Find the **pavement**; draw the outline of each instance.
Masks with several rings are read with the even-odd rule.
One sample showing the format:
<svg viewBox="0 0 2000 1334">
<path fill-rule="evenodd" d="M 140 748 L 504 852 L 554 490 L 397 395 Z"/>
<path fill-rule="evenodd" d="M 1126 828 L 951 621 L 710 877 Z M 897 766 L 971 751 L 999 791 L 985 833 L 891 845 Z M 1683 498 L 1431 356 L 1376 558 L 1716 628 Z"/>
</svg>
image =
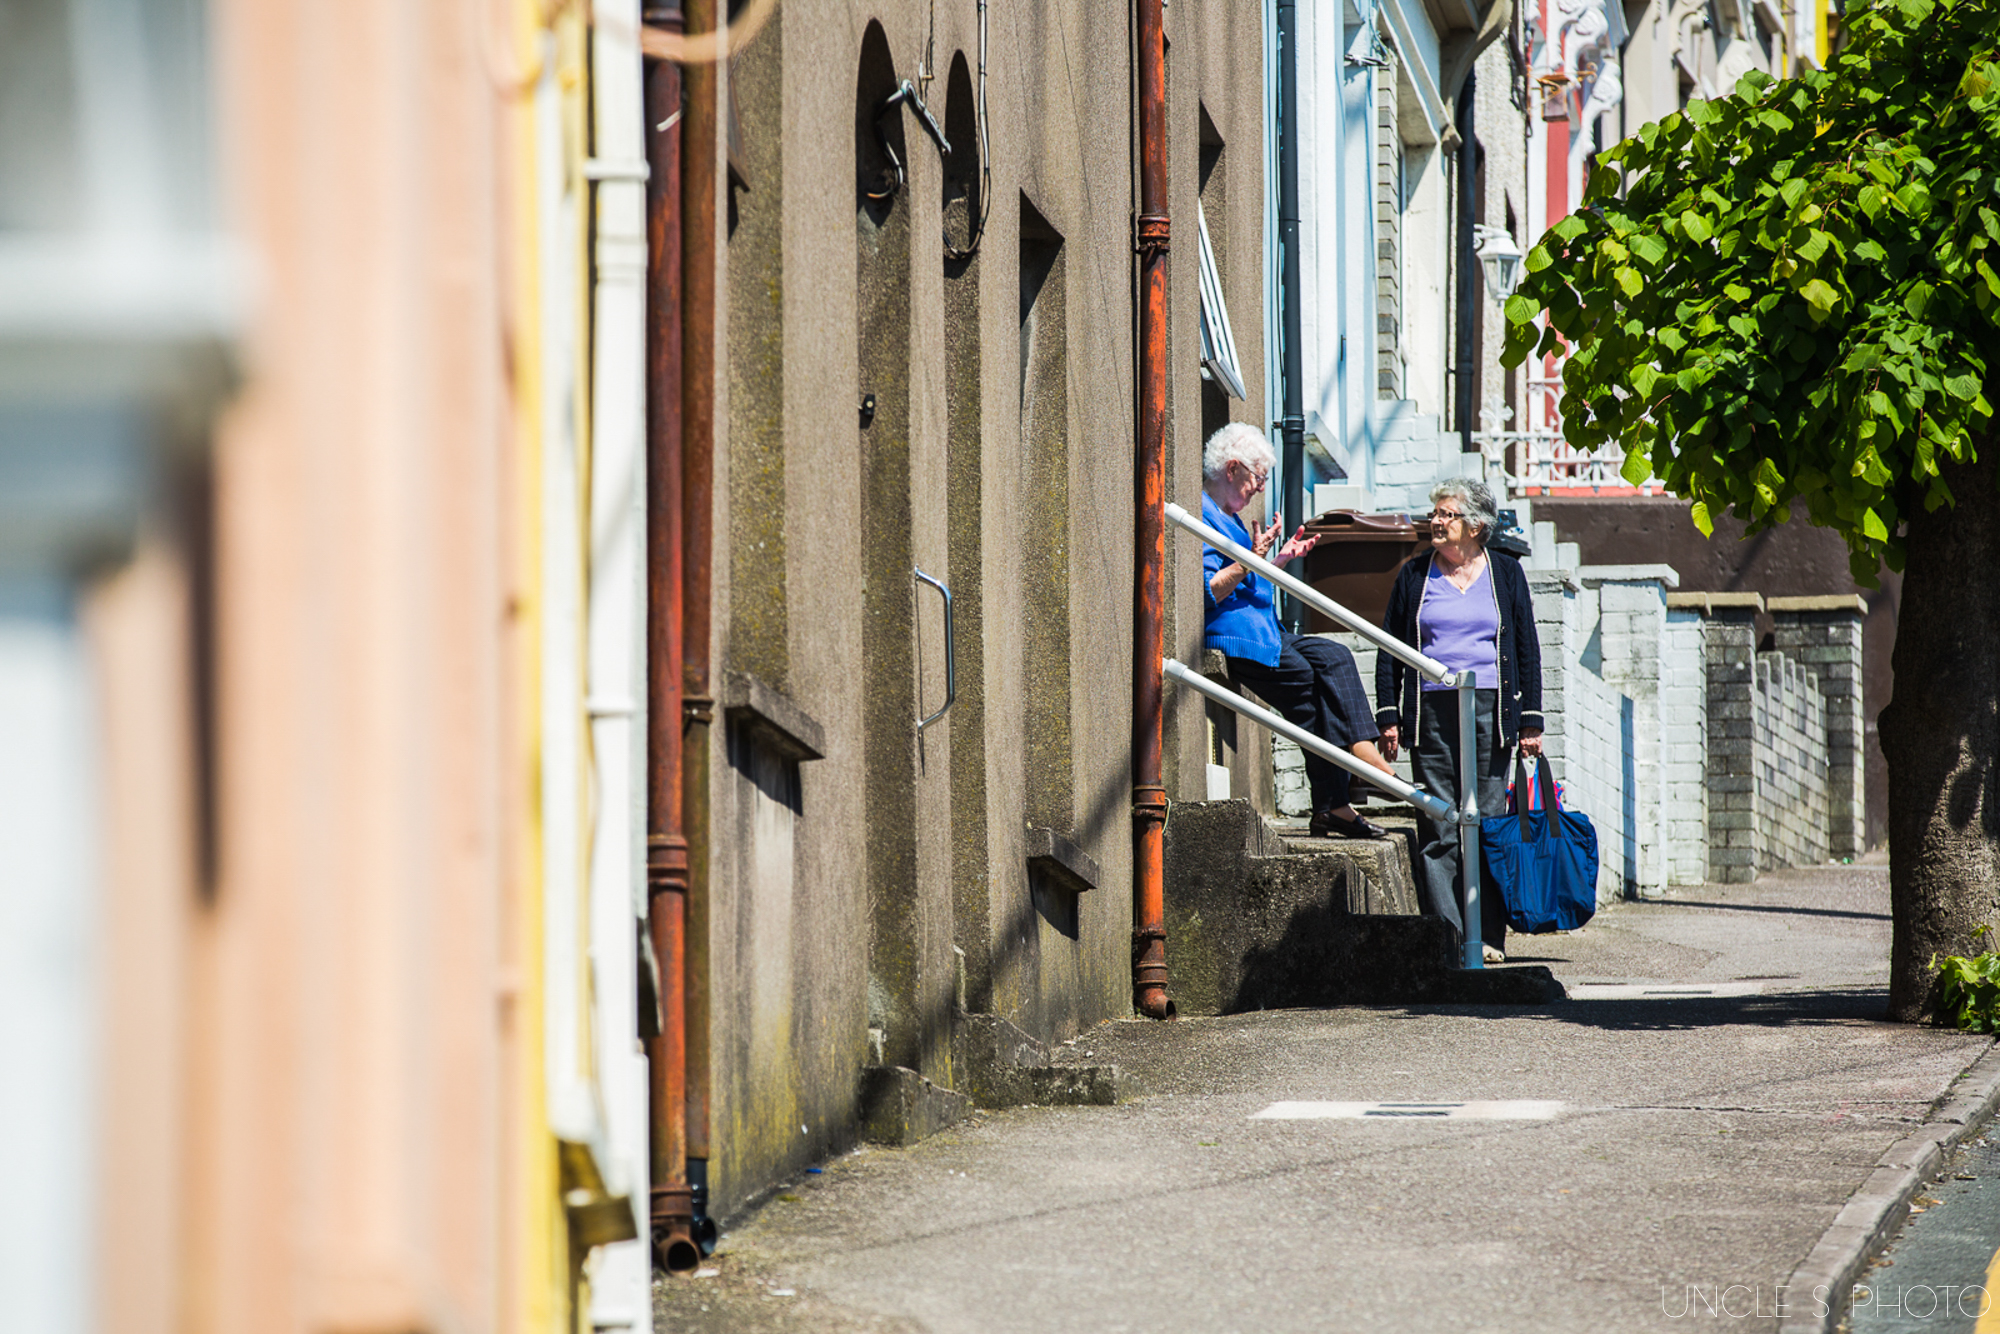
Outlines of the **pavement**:
<svg viewBox="0 0 2000 1334">
<path fill-rule="evenodd" d="M 1541 1007 L 1357 1007 L 1103 1025 L 1066 1046 L 1062 1060 L 1121 1065 L 1136 1093 L 1113 1108 L 1025 1108 L 983 1114 L 907 1149 L 861 1148 L 784 1187 L 728 1229 L 704 1275 L 656 1285 L 657 1329 L 1002 1334 L 1014 1331 L 1588 1331 L 1798 1328 L 1797 1298 L 1781 1312 L 1783 1284 L 1839 1230 L 1833 1223 L 1891 1152 L 1924 1126 L 1992 1039 L 1885 1022 L 1889 921 L 1885 863 L 1774 872 L 1752 885 L 1679 888 L 1667 900 L 1613 905 L 1575 934 L 1510 939 L 1510 963 L 1545 963 L 1571 991 L 1572 999 Z M 1381 1103 L 1388 1115 L 1271 1119 L 1275 1103 Z"/>
</svg>

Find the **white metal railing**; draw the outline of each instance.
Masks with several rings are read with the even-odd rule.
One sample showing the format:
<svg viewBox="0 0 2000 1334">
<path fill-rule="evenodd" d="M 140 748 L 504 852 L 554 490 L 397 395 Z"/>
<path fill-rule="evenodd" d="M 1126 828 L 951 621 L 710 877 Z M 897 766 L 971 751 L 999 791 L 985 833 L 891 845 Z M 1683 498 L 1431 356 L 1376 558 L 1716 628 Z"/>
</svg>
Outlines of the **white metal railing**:
<svg viewBox="0 0 2000 1334">
<path fill-rule="evenodd" d="M 1455 672 L 1266 560 L 1171 502 L 1163 510 L 1170 522 L 1306 603 L 1325 617 L 1359 634 L 1434 683 L 1454 685 L 1458 703 L 1460 747 L 1459 801 L 1456 805 L 1369 765 L 1310 732 L 1216 684 L 1173 659 L 1162 661 L 1163 675 L 1260 724 L 1360 778 L 1418 807 L 1436 822 L 1458 824 L 1464 892 L 1461 904 L 1465 968 L 1483 969 L 1483 936 L 1481 927 L 1477 747 L 1467 740 L 1477 736 L 1473 671 Z"/>
<path fill-rule="evenodd" d="M 1517 451 L 1513 466 L 1506 475 L 1513 494 L 1543 490 L 1591 489 L 1597 491 L 1656 493 L 1661 489 L 1656 482 L 1635 488 L 1622 477 L 1623 452 L 1611 442 L 1592 452 L 1576 449 L 1565 441 L 1560 406 L 1562 388 L 1561 375 L 1566 356 L 1559 353 L 1550 358 L 1530 358 L 1524 367 L 1526 380 L 1520 430 L 1488 429 L 1474 433 L 1473 439 L 1489 462 L 1505 464 L 1509 448 Z"/>
</svg>

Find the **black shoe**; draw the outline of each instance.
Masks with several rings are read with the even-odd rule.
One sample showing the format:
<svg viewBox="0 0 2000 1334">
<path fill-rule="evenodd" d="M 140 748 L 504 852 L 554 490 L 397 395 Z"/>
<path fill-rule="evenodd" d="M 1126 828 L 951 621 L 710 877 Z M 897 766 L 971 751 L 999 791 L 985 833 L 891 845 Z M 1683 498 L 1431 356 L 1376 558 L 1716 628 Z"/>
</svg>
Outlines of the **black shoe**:
<svg viewBox="0 0 2000 1334">
<path fill-rule="evenodd" d="M 1387 837 L 1387 830 L 1358 813 L 1352 821 L 1335 815 L 1330 810 L 1316 813 L 1309 823 L 1309 834 L 1314 837 L 1337 837 L 1357 839 L 1378 839 Z"/>
</svg>

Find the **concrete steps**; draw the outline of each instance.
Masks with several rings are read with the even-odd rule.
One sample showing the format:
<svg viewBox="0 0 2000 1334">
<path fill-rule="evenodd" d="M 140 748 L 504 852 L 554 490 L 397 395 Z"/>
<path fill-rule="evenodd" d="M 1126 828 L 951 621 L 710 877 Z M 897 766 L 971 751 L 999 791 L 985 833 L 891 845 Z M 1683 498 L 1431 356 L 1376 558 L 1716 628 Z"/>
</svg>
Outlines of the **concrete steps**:
<svg viewBox="0 0 2000 1334">
<path fill-rule="evenodd" d="M 991 1110 L 1024 1105 L 1114 1105 L 1125 1090 L 1125 1081 L 1117 1065 L 1055 1064 L 1049 1047 L 1002 1016 L 959 1012 L 953 1024 L 952 1075 L 956 1088 L 944 1088 L 916 1071 L 901 1066 L 872 1065 L 862 1068 L 860 1099 L 863 1137 L 871 1142 L 894 1145 L 911 1144 L 964 1118 L 975 1107 Z"/>
<path fill-rule="evenodd" d="M 1307 839 L 1303 827 L 1273 827 L 1245 800 L 1175 804 L 1167 827 L 1165 904 L 1171 994 L 1181 1014 L 1228 1014 L 1260 1009 L 1363 1003 L 1464 1003 L 1537 1004 L 1560 998 L 1562 990 L 1545 968 L 1531 966 L 1469 971 L 1460 968 L 1458 935 L 1441 919 L 1421 916 L 1411 867 L 1414 821 L 1385 816 L 1392 837 L 1381 840 Z"/>
</svg>

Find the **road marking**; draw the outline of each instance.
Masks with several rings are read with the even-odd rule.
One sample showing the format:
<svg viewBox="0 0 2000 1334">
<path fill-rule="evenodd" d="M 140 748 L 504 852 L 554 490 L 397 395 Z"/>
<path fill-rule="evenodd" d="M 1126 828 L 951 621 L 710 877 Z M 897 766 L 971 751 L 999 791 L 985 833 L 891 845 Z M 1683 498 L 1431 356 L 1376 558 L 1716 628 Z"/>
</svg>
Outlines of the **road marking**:
<svg viewBox="0 0 2000 1334">
<path fill-rule="evenodd" d="M 1597 984 L 1583 983 L 1569 984 L 1567 988 L 1569 998 L 1577 1000 L 1606 999 L 1698 998 L 1716 998 L 1739 997 L 1763 994 L 1763 984 L 1755 982 L 1730 982 L 1710 984 L 1686 984 L 1664 983 L 1640 984 Z"/>
<path fill-rule="evenodd" d="M 1985 1290 L 1982 1294 L 1983 1305 L 1974 1329 L 1974 1334 L 2000 1334 L 2000 1302 L 1996 1302 L 1992 1295 L 2000 1285 L 2000 1251 L 1996 1251 L 1987 1268 L 1985 1279 Z"/>
<path fill-rule="evenodd" d="M 1249 1119 L 1289 1120 L 1302 1119 L 1448 1119 L 1471 1120 L 1553 1120 L 1566 1106 L 1558 1101 L 1517 1100 L 1475 1101 L 1443 1103 L 1288 1101 L 1276 1102 Z"/>
</svg>

